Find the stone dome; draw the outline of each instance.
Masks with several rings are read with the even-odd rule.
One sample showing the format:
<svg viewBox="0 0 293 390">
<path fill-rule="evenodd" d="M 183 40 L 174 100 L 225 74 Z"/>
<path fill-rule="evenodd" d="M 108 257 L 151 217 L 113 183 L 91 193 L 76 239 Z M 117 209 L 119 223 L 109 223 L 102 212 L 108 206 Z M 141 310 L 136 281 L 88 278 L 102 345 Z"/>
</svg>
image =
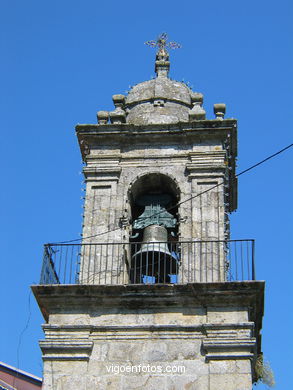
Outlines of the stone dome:
<svg viewBox="0 0 293 390">
<path fill-rule="evenodd" d="M 102 111 L 98 112 L 98 122 L 102 124 L 107 123 L 109 116 L 111 123 L 127 123 L 137 125 L 162 124 L 170 124 L 174 123 L 205 119 L 205 112 L 202 106 L 203 98 L 202 94 L 193 92 L 186 84 L 177 81 L 171 80 L 168 76 L 170 64 L 168 54 L 162 47 L 156 55 L 155 69 L 157 77 L 153 79 L 140 83 L 131 88 L 127 96 L 121 95 L 113 95 L 113 101 L 116 109 L 110 113 Z"/>
<path fill-rule="evenodd" d="M 174 123 L 182 121 L 188 121 L 189 110 L 192 108 L 191 97 L 193 93 L 186 85 L 180 82 L 171 80 L 166 76 L 159 73 L 157 78 L 137 84 L 131 90 L 126 97 L 125 102 L 125 107 L 127 115 L 126 120 L 127 123 L 140 124 L 149 124 Z"/>
</svg>

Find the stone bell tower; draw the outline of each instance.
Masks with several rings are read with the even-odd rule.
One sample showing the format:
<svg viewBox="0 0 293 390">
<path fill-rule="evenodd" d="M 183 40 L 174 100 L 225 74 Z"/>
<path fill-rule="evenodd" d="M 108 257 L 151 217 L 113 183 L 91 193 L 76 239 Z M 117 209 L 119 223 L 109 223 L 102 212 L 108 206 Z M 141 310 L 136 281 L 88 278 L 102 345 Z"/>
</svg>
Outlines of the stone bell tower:
<svg viewBox="0 0 293 390">
<path fill-rule="evenodd" d="M 78 244 L 45 244 L 41 282 L 33 290 L 46 322 L 44 326 L 45 339 L 40 342 L 44 363 L 44 389 L 152 389 L 251 390 L 252 382 L 257 379 L 254 369 L 256 359 L 261 353 L 260 334 L 263 311 L 264 282 L 254 280 L 254 240 L 229 240 L 229 213 L 237 208 L 237 181 L 235 175 L 235 160 L 237 153 L 237 122 L 233 119 L 225 119 L 225 104 L 214 104 L 215 119 L 206 119 L 202 94 L 191 90 L 186 84 L 169 79 L 169 60 L 168 47 L 176 47 L 175 43 L 168 43 L 166 34 L 162 34 L 157 41 L 149 41 L 150 45 L 158 47 L 155 65 L 156 78 L 135 85 L 126 96 L 119 94 L 113 96 L 114 111 L 98 111 L 98 124 L 76 126 L 76 131 L 83 159 L 86 188 L 82 242 Z"/>
</svg>

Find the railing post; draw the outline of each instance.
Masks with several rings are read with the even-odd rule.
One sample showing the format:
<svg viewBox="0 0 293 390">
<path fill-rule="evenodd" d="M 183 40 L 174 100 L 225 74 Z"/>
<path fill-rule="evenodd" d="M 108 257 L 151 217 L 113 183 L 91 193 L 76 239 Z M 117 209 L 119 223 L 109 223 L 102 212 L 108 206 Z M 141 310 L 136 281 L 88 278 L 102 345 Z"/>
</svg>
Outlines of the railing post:
<svg viewBox="0 0 293 390">
<path fill-rule="evenodd" d="M 43 255 L 43 260 L 42 267 L 41 271 L 40 284 L 47 284 L 46 281 L 45 276 L 47 260 L 47 246 L 49 245 L 45 244 L 44 246 Z"/>
<path fill-rule="evenodd" d="M 255 255 L 255 240 L 252 240 L 252 280 L 255 280 L 255 259 L 254 261 Z"/>
</svg>

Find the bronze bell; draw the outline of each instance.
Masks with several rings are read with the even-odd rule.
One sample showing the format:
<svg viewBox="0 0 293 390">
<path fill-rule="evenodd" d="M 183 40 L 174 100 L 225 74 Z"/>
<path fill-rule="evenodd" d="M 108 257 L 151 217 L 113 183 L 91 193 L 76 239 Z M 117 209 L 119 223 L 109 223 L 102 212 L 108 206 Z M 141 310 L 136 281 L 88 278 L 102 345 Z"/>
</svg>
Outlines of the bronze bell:
<svg viewBox="0 0 293 390">
<path fill-rule="evenodd" d="M 144 277 L 147 283 L 149 278 L 154 283 L 170 283 L 170 274 L 177 274 L 177 259 L 176 255 L 171 253 L 167 244 L 168 235 L 167 230 L 165 227 L 157 225 L 149 225 L 144 229 L 143 236 L 143 243 L 138 251 L 132 256 L 133 280 L 136 283 L 141 283 Z"/>
</svg>

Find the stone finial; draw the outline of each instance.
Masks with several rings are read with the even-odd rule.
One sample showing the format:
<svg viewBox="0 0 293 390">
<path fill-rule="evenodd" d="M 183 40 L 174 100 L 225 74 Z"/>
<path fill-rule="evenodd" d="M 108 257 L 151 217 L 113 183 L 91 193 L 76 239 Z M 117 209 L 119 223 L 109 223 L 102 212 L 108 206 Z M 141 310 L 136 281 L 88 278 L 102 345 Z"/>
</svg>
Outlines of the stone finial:
<svg viewBox="0 0 293 390">
<path fill-rule="evenodd" d="M 203 102 L 203 94 L 199 93 L 195 93 L 197 92 L 191 94 L 191 101 L 193 105 L 198 105 L 202 106 Z"/>
<path fill-rule="evenodd" d="M 221 120 L 225 119 L 224 118 L 224 116 L 226 112 L 226 105 L 223 103 L 217 103 L 219 104 L 214 104 L 214 113 L 216 117 L 216 119 Z"/>
<path fill-rule="evenodd" d="M 121 94 L 117 94 L 112 96 L 113 102 L 115 106 L 115 110 L 109 113 L 109 115 L 111 123 L 118 124 L 127 122 L 126 121 L 126 113 L 124 109 L 125 100 L 125 96 Z"/>
<path fill-rule="evenodd" d="M 97 119 L 99 124 L 107 124 L 109 118 L 109 114 L 108 111 L 98 111 L 97 114 Z"/>
<path fill-rule="evenodd" d="M 126 121 L 126 114 L 124 110 L 120 107 L 118 107 L 113 111 L 109 113 L 109 115 L 111 123 L 116 124 L 125 123 Z"/>
<path fill-rule="evenodd" d="M 202 108 L 203 100 L 203 95 L 200 93 L 193 93 L 191 96 L 191 101 L 193 105 L 193 107 L 189 112 L 189 121 L 204 120 L 206 117 L 206 113 L 204 109 Z"/>
<path fill-rule="evenodd" d="M 167 52 L 159 52 L 156 56 L 155 67 L 155 71 L 157 75 L 157 77 L 167 77 L 169 73 L 170 65 L 169 56 Z"/>
<path fill-rule="evenodd" d="M 122 108 L 124 106 L 125 102 L 125 96 L 121 94 L 115 94 L 117 95 L 113 95 L 112 98 L 113 102 L 115 106 L 115 108 L 120 107 Z"/>
</svg>

